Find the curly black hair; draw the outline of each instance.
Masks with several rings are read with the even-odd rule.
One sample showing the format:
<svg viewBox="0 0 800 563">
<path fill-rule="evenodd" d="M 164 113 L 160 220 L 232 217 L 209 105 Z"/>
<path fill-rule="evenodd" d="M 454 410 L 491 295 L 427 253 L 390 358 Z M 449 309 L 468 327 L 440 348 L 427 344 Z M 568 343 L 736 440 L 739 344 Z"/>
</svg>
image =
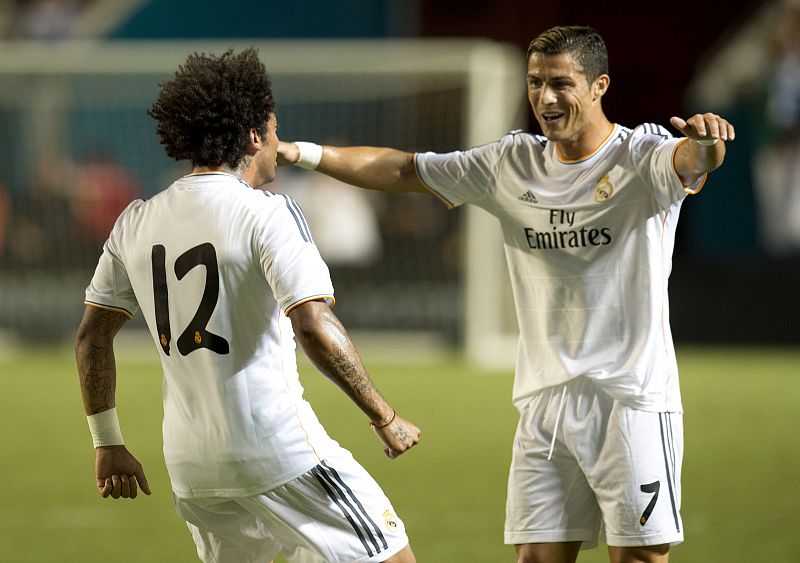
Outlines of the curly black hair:
<svg viewBox="0 0 800 563">
<path fill-rule="evenodd" d="M 174 79 L 163 83 L 157 99 L 147 113 L 157 121 L 157 133 L 169 156 L 177 160 L 190 160 L 194 166 L 218 167 L 224 163 L 236 169 L 245 157 L 249 131 L 254 128 L 262 139 L 266 136 L 269 117 L 275 110 L 271 81 L 254 48 L 248 48 L 235 55 L 231 49 L 220 56 L 194 52 L 176 72 Z"/>
</svg>

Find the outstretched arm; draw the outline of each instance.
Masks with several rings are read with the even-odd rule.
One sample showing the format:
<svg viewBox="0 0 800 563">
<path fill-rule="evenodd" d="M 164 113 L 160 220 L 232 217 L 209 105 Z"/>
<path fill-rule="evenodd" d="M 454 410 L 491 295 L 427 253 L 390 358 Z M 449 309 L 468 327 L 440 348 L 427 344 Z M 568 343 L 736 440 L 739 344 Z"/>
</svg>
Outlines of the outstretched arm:
<svg viewBox="0 0 800 563">
<path fill-rule="evenodd" d="M 389 148 L 367 147 L 343 147 L 323 146 L 321 159 L 316 170 L 348 184 L 367 189 L 388 192 L 414 192 L 429 193 L 417 175 L 414 162 L 414 154 Z M 301 155 L 297 144 L 292 142 L 280 142 L 278 150 L 278 164 L 296 164 Z"/>
<path fill-rule="evenodd" d="M 677 117 L 671 117 L 671 123 L 691 140 L 680 145 L 675 154 L 675 168 L 684 185 L 688 187 L 696 183 L 699 178 L 717 168 L 722 164 L 725 154 L 725 141 L 732 141 L 735 137 L 734 127 L 728 121 L 713 113 L 695 114 L 687 120 Z"/>
<path fill-rule="evenodd" d="M 85 409 L 93 434 L 96 456 L 95 464 L 97 489 L 103 497 L 122 498 L 136 498 L 138 493 L 137 484 L 147 495 L 151 492 L 141 465 L 126 449 L 119 434 L 116 420 L 115 403 L 116 371 L 113 341 L 116 334 L 127 320 L 126 316 L 118 312 L 87 306 L 77 334 L 75 350 L 81 390 Z"/>
<path fill-rule="evenodd" d="M 384 444 L 386 456 L 395 458 L 419 442 L 420 430 L 414 424 L 397 415 L 377 389 L 363 365 L 357 352 L 342 324 L 324 301 L 309 301 L 292 308 L 288 313 L 297 339 L 308 357 L 320 371 L 340 387 L 368 417 L 375 432 Z"/>
</svg>

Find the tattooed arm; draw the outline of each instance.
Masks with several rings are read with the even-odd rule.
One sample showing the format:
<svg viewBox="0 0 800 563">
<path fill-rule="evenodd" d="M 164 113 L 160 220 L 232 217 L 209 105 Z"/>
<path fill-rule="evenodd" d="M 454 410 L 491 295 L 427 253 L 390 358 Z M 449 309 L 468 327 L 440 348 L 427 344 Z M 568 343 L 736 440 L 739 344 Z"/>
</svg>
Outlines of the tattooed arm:
<svg viewBox="0 0 800 563">
<path fill-rule="evenodd" d="M 288 314 L 291 320 L 296 337 L 308 357 L 320 371 L 338 385 L 369 418 L 377 435 L 385 445 L 385 454 L 393 459 L 419 442 L 420 429 L 412 423 L 397 415 L 374 385 L 345 329 L 324 301 L 309 301 L 292 308 Z"/>
<path fill-rule="evenodd" d="M 76 337 L 76 345 L 75 349 L 81 390 L 86 415 L 94 415 L 115 407 L 116 369 L 113 342 L 115 335 L 126 321 L 127 317 L 118 312 L 87 306 Z M 137 485 L 149 496 L 150 490 L 141 465 L 123 445 L 100 446 L 95 449 L 96 486 L 103 497 L 121 498 L 136 498 L 138 491 Z"/>
<path fill-rule="evenodd" d="M 76 357 L 84 406 L 87 415 L 92 415 L 113 408 L 115 404 L 116 369 L 113 345 L 113 338 L 128 318 L 118 312 L 87 306 L 76 338 Z"/>
</svg>

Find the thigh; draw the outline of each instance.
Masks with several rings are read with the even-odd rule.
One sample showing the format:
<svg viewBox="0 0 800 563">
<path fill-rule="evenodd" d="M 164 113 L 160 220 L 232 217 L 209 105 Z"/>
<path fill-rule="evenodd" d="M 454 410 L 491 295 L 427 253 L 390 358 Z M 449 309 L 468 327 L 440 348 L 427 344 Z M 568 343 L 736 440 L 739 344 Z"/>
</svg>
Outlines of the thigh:
<svg viewBox="0 0 800 563">
<path fill-rule="evenodd" d="M 561 426 L 555 422 L 561 415 L 562 388 L 559 386 L 542 392 L 532 399 L 522 410 L 514 441 L 506 507 L 505 543 L 519 545 L 558 542 L 583 542 L 585 549 L 596 545 L 601 521 L 599 505 L 579 464 L 569 449 L 561 441 Z M 552 456 L 548 456 L 554 433 L 556 438 Z"/>
<path fill-rule="evenodd" d="M 375 562 L 384 561 L 408 545 L 404 524 L 377 483 L 344 449 L 328 457 L 313 469 L 290 482 L 260 495 L 240 500 L 245 508 L 263 521 L 283 546 L 288 561 L 311 561 L 314 553 L 322 561 L 354 561 Z"/>
<path fill-rule="evenodd" d="M 281 545 L 270 533 L 259 519 L 243 508 L 236 500 L 223 498 L 181 499 L 173 496 L 176 511 L 185 521 L 194 540 L 199 558 L 204 562 L 225 563 L 241 563 L 270 561 L 281 551 Z"/>
<path fill-rule="evenodd" d="M 639 411 L 614 402 L 605 436 L 592 469 L 586 472 L 596 493 L 602 510 L 607 543 L 611 546 L 627 547 L 675 544 L 683 542 L 683 528 L 680 515 L 681 493 L 680 479 L 683 448 L 682 414 Z"/>
<path fill-rule="evenodd" d="M 555 563 L 575 563 L 581 548 L 581 542 L 567 542 L 565 543 L 551 543 L 529 544 L 520 545 L 516 546 L 517 561 L 520 563 L 536 563 L 540 562 Z"/>
</svg>

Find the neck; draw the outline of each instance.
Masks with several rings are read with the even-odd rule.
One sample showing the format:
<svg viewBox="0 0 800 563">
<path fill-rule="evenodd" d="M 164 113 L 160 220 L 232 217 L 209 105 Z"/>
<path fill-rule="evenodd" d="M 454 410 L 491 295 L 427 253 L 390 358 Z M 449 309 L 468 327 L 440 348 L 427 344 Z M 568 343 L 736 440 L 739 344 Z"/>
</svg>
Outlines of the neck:
<svg viewBox="0 0 800 563">
<path fill-rule="evenodd" d="M 592 126 L 574 138 L 569 140 L 555 143 L 559 156 L 566 160 L 579 160 L 593 153 L 609 136 L 613 128 L 613 124 L 603 115 L 602 118 L 597 120 Z"/>
<path fill-rule="evenodd" d="M 220 172 L 230 174 L 234 174 L 233 170 L 229 166 L 223 165 L 218 167 L 204 166 L 194 166 L 191 173 L 196 174 L 201 173 Z"/>
<path fill-rule="evenodd" d="M 191 173 L 197 173 L 220 172 L 230 174 L 239 177 L 243 175 L 249 164 L 249 159 L 246 158 L 241 160 L 237 167 L 232 167 L 225 162 L 218 166 L 208 166 L 194 165 Z"/>
</svg>

